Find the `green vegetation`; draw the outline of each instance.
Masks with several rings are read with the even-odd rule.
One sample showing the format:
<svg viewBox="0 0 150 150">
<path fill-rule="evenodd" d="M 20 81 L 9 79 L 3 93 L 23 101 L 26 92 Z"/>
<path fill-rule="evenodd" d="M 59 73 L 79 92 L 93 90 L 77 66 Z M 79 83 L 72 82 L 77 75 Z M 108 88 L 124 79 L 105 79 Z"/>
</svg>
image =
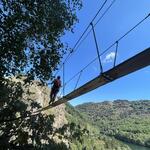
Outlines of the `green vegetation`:
<svg viewBox="0 0 150 150">
<path fill-rule="evenodd" d="M 0 4 L 0 36 L 1 34 L 0 43 L 0 77 L 9 76 L 20 74 L 24 74 L 29 76 L 33 79 L 48 80 L 52 77 L 52 72 L 56 70 L 57 66 L 60 62 L 62 57 L 65 52 L 70 51 L 67 44 L 62 42 L 61 37 L 68 31 L 72 32 L 74 25 L 78 20 L 76 14 L 77 10 L 79 10 L 82 6 L 82 2 L 79 0 L 46 0 L 42 1 L 36 0 L 12 0 L 14 1 L 6 0 L 2 0 Z"/>
<path fill-rule="evenodd" d="M 95 125 L 99 127 L 100 133 L 105 135 L 112 136 L 118 139 L 128 142 L 149 147 L 150 147 L 150 116 L 150 101 L 146 100 L 142 101 L 136 101 L 130 102 L 125 100 L 121 101 L 122 100 L 118 100 L 113 102 L 93 103 L 89 103 L 77 106 L 76 108 L 81 112 L 87 114 L 89 119 L 93 121 Z"/>
<path fill-rule="evenodd" d="M 99 129 L 92 125 L 92 122 L 89 121 L 87 116 L 85 114 L 81 113 L 78 111 L 72 106 L 68 103 L 66 105 L 66 112 L 67 112 L 66 116 L 69 123 L 72 123 L 79 124 L 79 125 L 84 127 L 88 130 L 93 134 L 98 133 Z"/>
<path fill-rule="evenodd" d="M 23 98 L 24 91 L 21 83 L 11 81 L 13 76 L 18 77 L 22 75 L 26 77 L 24 85 L 25 86 L 31 83 L 35 79 L 41 80 L 44 83 L 53 78 L 53 71 L 56 71 L 61 59 L 65 53 L 71 51 L 67 44 L 62 42 L 62 36 L 68 31 L 72 32 L 75 23 L 78 21 L 76 13 L 82 6 L 82 2 L 79 0 L 46 0 L 42 1 L 38 0 L 1 0 L 0 3 L 0 74 L 0 143 L 0 149 L 49 149 L 67 149 L 67 146 L 63 143 L 58 143 L 49 136 L 53 135 L 55 130 L 52 126 L 54 120 L 52 116 L 46 116 L 41 113 L 35 116 L 30 116 L 33 109 L 38 109 L 40 106 L 30 98 L 27 103 Z"/>
<path fill-rule="evenodd" d="M 54 116 L 40 113 L 34 116 L 31 116 L 33 109 L 37 110 L 40 106 L 36 102 L 29 98 L 27 101 L 23 98 L 24 90 L 21 82 L 16 82 L 12 80 L 12 76 L 18 77 L 25 76 L 24 86 L 31 84 L 34 79 L 39 79 L 44 83 L 53 78 L 53 71 L 56 71 L 63 55 L 70 50 L 66 44 L 61 41 L 63 35 L 68 31 L 73 31 L 74 24 L 78 21 L 76 13 L 82 6 L 81 0 L 46 0 L 42 1 L 36 0 L 15 0 L 11 1 L 7 0 L 2 0 L 0 6 L 0 32 L 1 36 L 0 41 L 0 93 L 0 148 L 5 150 L 6 149 L 42 149 L 65 150 L 69 149 L 76 150 L 130 150 L 127 146 L 121 144 L 112 138 L 102 135 L 104 134 L 128 141 L 129 141 L 148 146 L 150 145 L 149 137 L 150 129 L 148 126 L 150 120 L 148 117 L 150 109 L 150 104 L 146 101 L 129 103 L 125 101 L 123 107 L 120 107 L 123 102 L 115 102 L 107 105 L 103 104 L 98 105 L 90 104 L 80 109 L 81 113 L 75 110 L 72 106 L 68 105 L 66 107 L 66 117 L 69 122 L 58 129 L 53 127 L 54 120 Z M 35 93 L 28 92 L 28 96 Z M 93 121 L 98 127 L 92 125 Z M 91 122 L 87 119 L 90 118 Z"/>
<path fill-rule="evenodd" d="M 87 116 L 77 111 L 75 108 L 68 104 L 66 106 L 66 110 L 62 108 L 60 113 L 63 114 L 62 119 L 66 119 L 68 122 L 64 123 L 59 120 L 59 124 L 61 122 L 62 127 L 57 128 L 53 126 L 54 121 L 55 119 L 53 115 L 48 115 L 41 113 L 31 116 L 33 108 L 36 110 L 40 108 L 40 105 L 36 103 L 36 100 L 31 98 L 33 94 L 30 91 L 27 85 L 30 83 L 26 83 L 22 82 L 27 78 L 23 78 L 23 79 L 16 82 L 10 79 L 5 80 L 5 88 L 2 88 L 1 91 L 4 94 L 1 97 L 2 100 L 8 100 L 3 103 L 5 104 L 1 103 L 0 112 L 0 147 L 3 149 L 42 149 L 65 150 L 69 149 L 74 150 L 82 150 L 84 149 L 89 150 L 93 149 L 98 150 L 129 150 L 129 148 L 122 144 L 111 138 L 105 137 L 99 134 L 99 129 L 93 125 L 89 120 L 88 122 Z M 55 113 L 55 115 L 60 115 L 55 112 L 57 108 L 52 110 L 51 109 L 51 113 Z M 26 95 L 27 94 L 26 100 L 22 98 L 22 93 Z M 25 87 L 28 89 L 26 94 L 25 91 L 26 91 Z M 29 84 L 33 85 L 34 81 Z M 41 85 L 38 87 L 41 88 Z M 13 93 L 11 95 L 9 93 Z M 11 99 L 9 97 L 11 96 Z"/>
<path fill-rule="evenodd" d="M 80 139 L 78 139 L 74 138 L 74 139 L 69 142 L 71 142 L 71 146 L 70 149 L 73 150 L 92 150 L 90 149 L 99 150 L 130 150 L 130 148 L 129 147 L 125 145 L 120 143 L 114 139 L 107 136 L 105 136 L 99 133 L 99 128 L 93 125 L 87 118 L 86 114 L 81 113 L 77 111 L 74 107 L 69 104 L 67 104 L 66 107 L 66 115 L 67 119 L 69 122 L 69 124 L 73 124 L 76 126 L 76 130 L 74 127 L 73 132 L 81 133 L 80 134 Z"/>
<path fill-rule="evenodd" d="M 84 128 L 81 128 L 81 126 L 74 123 L 68 123 L 66 124 L 62 123 L 62 127 L 58 128 L 53 126 L 54 122 L 54 115 L 48 115 L 41 113 L 41 112 L 36 115 L 32 115 L 32 109 L 36 110 L 42 107 L 37 103 L 36 104 L 36 100 L 32 100 L 31 96 L 32 94 L 27 92 L 28 96 L 26 100 L 25 101 L 22 97 L 22 93 L 26 94 L 25 93 L 26 90 L 23 88 L 27 86 L 26 85 L 22 86 L 21 82 L 24 80 L 20 80 L 20 82 L 14 82 L 10 80 L 7 81 L 9 82 L 5 82 L 6 86 L 8 84 L 7 88 L 3 89 L 3 95 L 3 99 L 7 100 L 7 103 L 2 104 L 2 107 L 0 107 L 0 148 L 5 150 L 6 149 L 46 149 L 61 150 L 65 150 L 69 149 L 70 142 L 74 141 L 78 141 L 80 144 L 82 141 L 82 135 L 86 135 L 89 131 Z M 9 98 L 9 93 L 12 93 L 11 98 L 10 100 Z M 34 84 L 34 80 L 33 82 L 30 84 Z M 68 141 L 68 146 L 66 142 L 66 141 Z M 65 118 L 65 114 L 63 117 Z M 24 89 L 25 91 L 22 90 Z M 47 96 L 49 95 L 44 95 Z M 60 114 L 55 114 L 58 115 Z"/>
</svg>

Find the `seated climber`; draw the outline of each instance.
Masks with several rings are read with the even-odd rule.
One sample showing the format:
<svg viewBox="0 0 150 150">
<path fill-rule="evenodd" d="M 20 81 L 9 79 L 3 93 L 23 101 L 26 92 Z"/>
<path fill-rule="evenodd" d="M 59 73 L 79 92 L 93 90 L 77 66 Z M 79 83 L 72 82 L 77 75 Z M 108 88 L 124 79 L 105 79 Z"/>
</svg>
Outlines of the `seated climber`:
<svg viewBox="0 0 150 150">
<path fill-rule="evenodd" d="M 55 78 L 54 81 L 52 83 L 53 85 L 51 89 L 50 97 L 50 101 L 49 104 L 54 102 L 58 92 L 59 92 L 60 86 L 61 88 L 61 83 L 60 76 L 57 76 L 56 80 Z"/>
</svg>

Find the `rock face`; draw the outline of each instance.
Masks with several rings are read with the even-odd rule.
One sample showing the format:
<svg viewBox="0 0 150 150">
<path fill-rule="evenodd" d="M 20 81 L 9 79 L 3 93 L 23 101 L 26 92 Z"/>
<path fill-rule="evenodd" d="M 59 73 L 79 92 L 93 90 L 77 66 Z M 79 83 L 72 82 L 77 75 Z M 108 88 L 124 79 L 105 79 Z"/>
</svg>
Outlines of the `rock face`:
<svg viewBox="0 0 150 150">
<path fill-rule="evenodd" d="M 23 100 L 28 101 L 35 101 L 41 105 L 41 107 L 43 107 L 47 106 L 49 101 L 50 89 L 49 90 L 48 86 L 46 86 L 42 85 L 40 81 L 31 81 L 30 85 L 29 83 L 25 83 L 26 78 L 25 77 L 21 77 L 17 78 L 15 77 L 11 79 L 13 80 L 12 81 L 21 83 L 23 90 L 24 91 L 22 96 Z"/>
<path fill-rule="evenodd" d="M 22 96 L 23 100 L 30 104 L 31 101 L 35 101 L 41 105 L 41 107 L 45 107 L 48 106 L 50 99 L 49 100 L 50 94 L 50 88 L 48 86 L 42 85 L 40 81 L 33 81 L 29 84 L 30 83 L 25 84 L 25 77 L 17 78 L 16 77 L 11 79 L 15 82 L 20 82 L 22 86 L 23 90 L 24 91 Z M 53 114 L 55 117 L 54 121 L 55 120 L 53 125 L 54 125 L 55 128 L 59 128 L 63 126 L 63 125 L 68 123 L 66 118 L 65 116 L 66 112 L 65 108 L 65 104 L 63 104 L 51 109 L 49 109 L 43 112 L 45 114 L 50 115 L 48 114 Z M 56 99 L 57 101 L 57 98 Z"/>
<path fill-rule="evenodd" d="M 32 81 L 34 82 L 30 85 L 24 87 L 24 91 L 23 98 L 27 100 L 28 99 L 30 99 L 37 102 L 38 103 L 43 107 L 47 106 L 49 101 L 49 96 L 50 90 L 47 86 L 43 86 L 39 83 L 41 82 L 36 81 Z"/>
<path fill-rule="evenodd" d="M 58 106 L 55 108 L 53 108 L 54 113 L 55 112 L 54 116 L 55 114 L 54 124 L 53 124 L 55 128 L 61 128 L 63 125 L 68 123 L 68 122 L 65 116 L 66 114 L 65 105 L 63 104 L 59 106 Z"/>
</svg>

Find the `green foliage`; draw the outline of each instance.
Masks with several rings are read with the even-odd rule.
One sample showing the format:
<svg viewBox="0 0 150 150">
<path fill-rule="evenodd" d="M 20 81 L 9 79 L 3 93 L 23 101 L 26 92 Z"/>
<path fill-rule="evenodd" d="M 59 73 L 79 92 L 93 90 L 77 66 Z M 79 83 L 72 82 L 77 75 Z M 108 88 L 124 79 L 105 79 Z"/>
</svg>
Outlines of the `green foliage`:
<svg viewBox="0 0 150 150">
<path fill-rule="evenodd" d="M 67 45 L 62 42 L 61 38 L 67 30 L 73 32 L 74 25 L 78 20 L 76 15 L 76 11 L 81 8 L 82 4 L 80 0 L 43 0 L 45 1 L 37 0 L 1 0 L 0 3 L 0 88 L 1 86 L 0 95 L 0 149 L 50 149 L 48 148 L 56 149 L 66 149 L 66 145 L 63 143 L 57 144 L 48 136 L 53 134 L 53 127 L 52 129 L 53 120 L 52 116 L 47 117 L 40 113 L 39 115 L 31 116 L 31 109 L 37 109 L 40 107 L 37 103 L 33 102 L 29 104 L 22 99 L 23 90 L 20 83 L 17 83 L 10 80 L 10 76 L 21 76 L 22 74 L 27 76 L 25 84 L 30 84 L 30 81 L 34 79 L 39 79 L 44 82 L 52 78 L 52 72 L 56 70 L 64 53 L 70 50 Z"/>
<path fill-rule="evenodd" d="M 71 140 L 70 150 L 77 150 L 75 149 L 82 150 L 92 150 L 90 149 L 99 150 L 129 150 L 131 149 L 127 146 L 124 146 L 126 145 L 120 143 L 114 139 L 101 135 L 98 128 L 92 124 L 92 122 L 87 119 L 88 117 L 88 116 L 78 111 L 72 106 L 68 103 L 67 102 L 66 109 L 67 113 L 66 116 L 68 119 L 70 125 L 69 132 L 70 130 L 70 135 L 74 135 L 67 138 Z M 78 134 L 73 134 L 76 133 Z"/>
<path fill-rule="evenodd" d="M 68 48 L 68 46 L 61 42 L 61 38 L 65 33 L 67 31 L 73 31 L 73 26 L 78 20 L 76 15 L 76 11 L 81 8 L 82 4 L 80 0 L 43 0 L 45 1 L 37 0 L 12 0 L 14 1 L 6 0 L 1 0 L 0 5 L 0 36 L 1 34 L 0 43 L 0 77 L 19 74 L 22 73 L 28 74 L 32 79 L 36 77 L 42 80 L 48 80 L 52 75 L 52 71 L 56 70 L 62 56 Z"/>
<path fill-rule="evenodd" d="M 51 148 L 55 150 L 61 149 L 63 150 L 67 150 L 67 146 L 63 142 L 61 143 L 57 143 L 52 138 L 54 133 L 56 129 L 53 126 L 54 118 L 55 117 L 51 115 L 47 116 L 41 113 L 37 115 L 32 115 L 32 110 L 35 109 L 39 109 L 40 105 L 33 101 L 26 101 L 22 100 L 22 94 L 23 90 L 20 82 L 17 83 L 12 81 L 10 80 L 11 79 L 3 81 L 3 82 L 1 90 L 4 94 L 1 98 L 1 102 L 0 113 L 0 148 L 3 149 L 49 149 Z"/>
<path fill-rule="evenodd" d="M 89 103 L 77 106 L 77 109 L 87 114 L 89 119 L 94 121 L 93 122 L 99 127 L 101 135 L 102 134 L 109 135 L 124 141 L 150 147 L 149 143 L 150 135 L 150 125 L 149 127 L 150 121 L 150 117 L 149 119 L 150 111 L 150 101 L 145 101 L 147 100 L 141 101 L 135 101 L 131 102 L 127 101 L 123 101 L 117 100 L 118 101 L 110 102 L 105 102 L 96 104 L 92 103 Z"/>
</svg>

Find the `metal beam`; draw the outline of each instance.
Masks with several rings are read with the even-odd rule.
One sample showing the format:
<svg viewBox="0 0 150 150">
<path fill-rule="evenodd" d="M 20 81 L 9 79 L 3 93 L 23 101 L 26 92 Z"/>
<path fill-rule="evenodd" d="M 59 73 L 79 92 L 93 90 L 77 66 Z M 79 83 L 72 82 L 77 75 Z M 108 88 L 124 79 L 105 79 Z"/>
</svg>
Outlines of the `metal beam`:
<svg viewBox="0 0 150 150">
<path fill-rule="evenodd" d="M 69 101 L 73 99 L 91 91 L 95 89 L 111 82 L 124 76 L 134 72 L 143 68 L 150 65 L 150 48 L 149 48 L 134 56 L 120 64 L 98 76 L 92 80 L 88 82 L 82 86 L 68 94 L 62 98 L 55 102 L 53 104 L 42 109 L 39 111 L 43 111 L 48 109 L 59 105 Z"/>
</svg>

